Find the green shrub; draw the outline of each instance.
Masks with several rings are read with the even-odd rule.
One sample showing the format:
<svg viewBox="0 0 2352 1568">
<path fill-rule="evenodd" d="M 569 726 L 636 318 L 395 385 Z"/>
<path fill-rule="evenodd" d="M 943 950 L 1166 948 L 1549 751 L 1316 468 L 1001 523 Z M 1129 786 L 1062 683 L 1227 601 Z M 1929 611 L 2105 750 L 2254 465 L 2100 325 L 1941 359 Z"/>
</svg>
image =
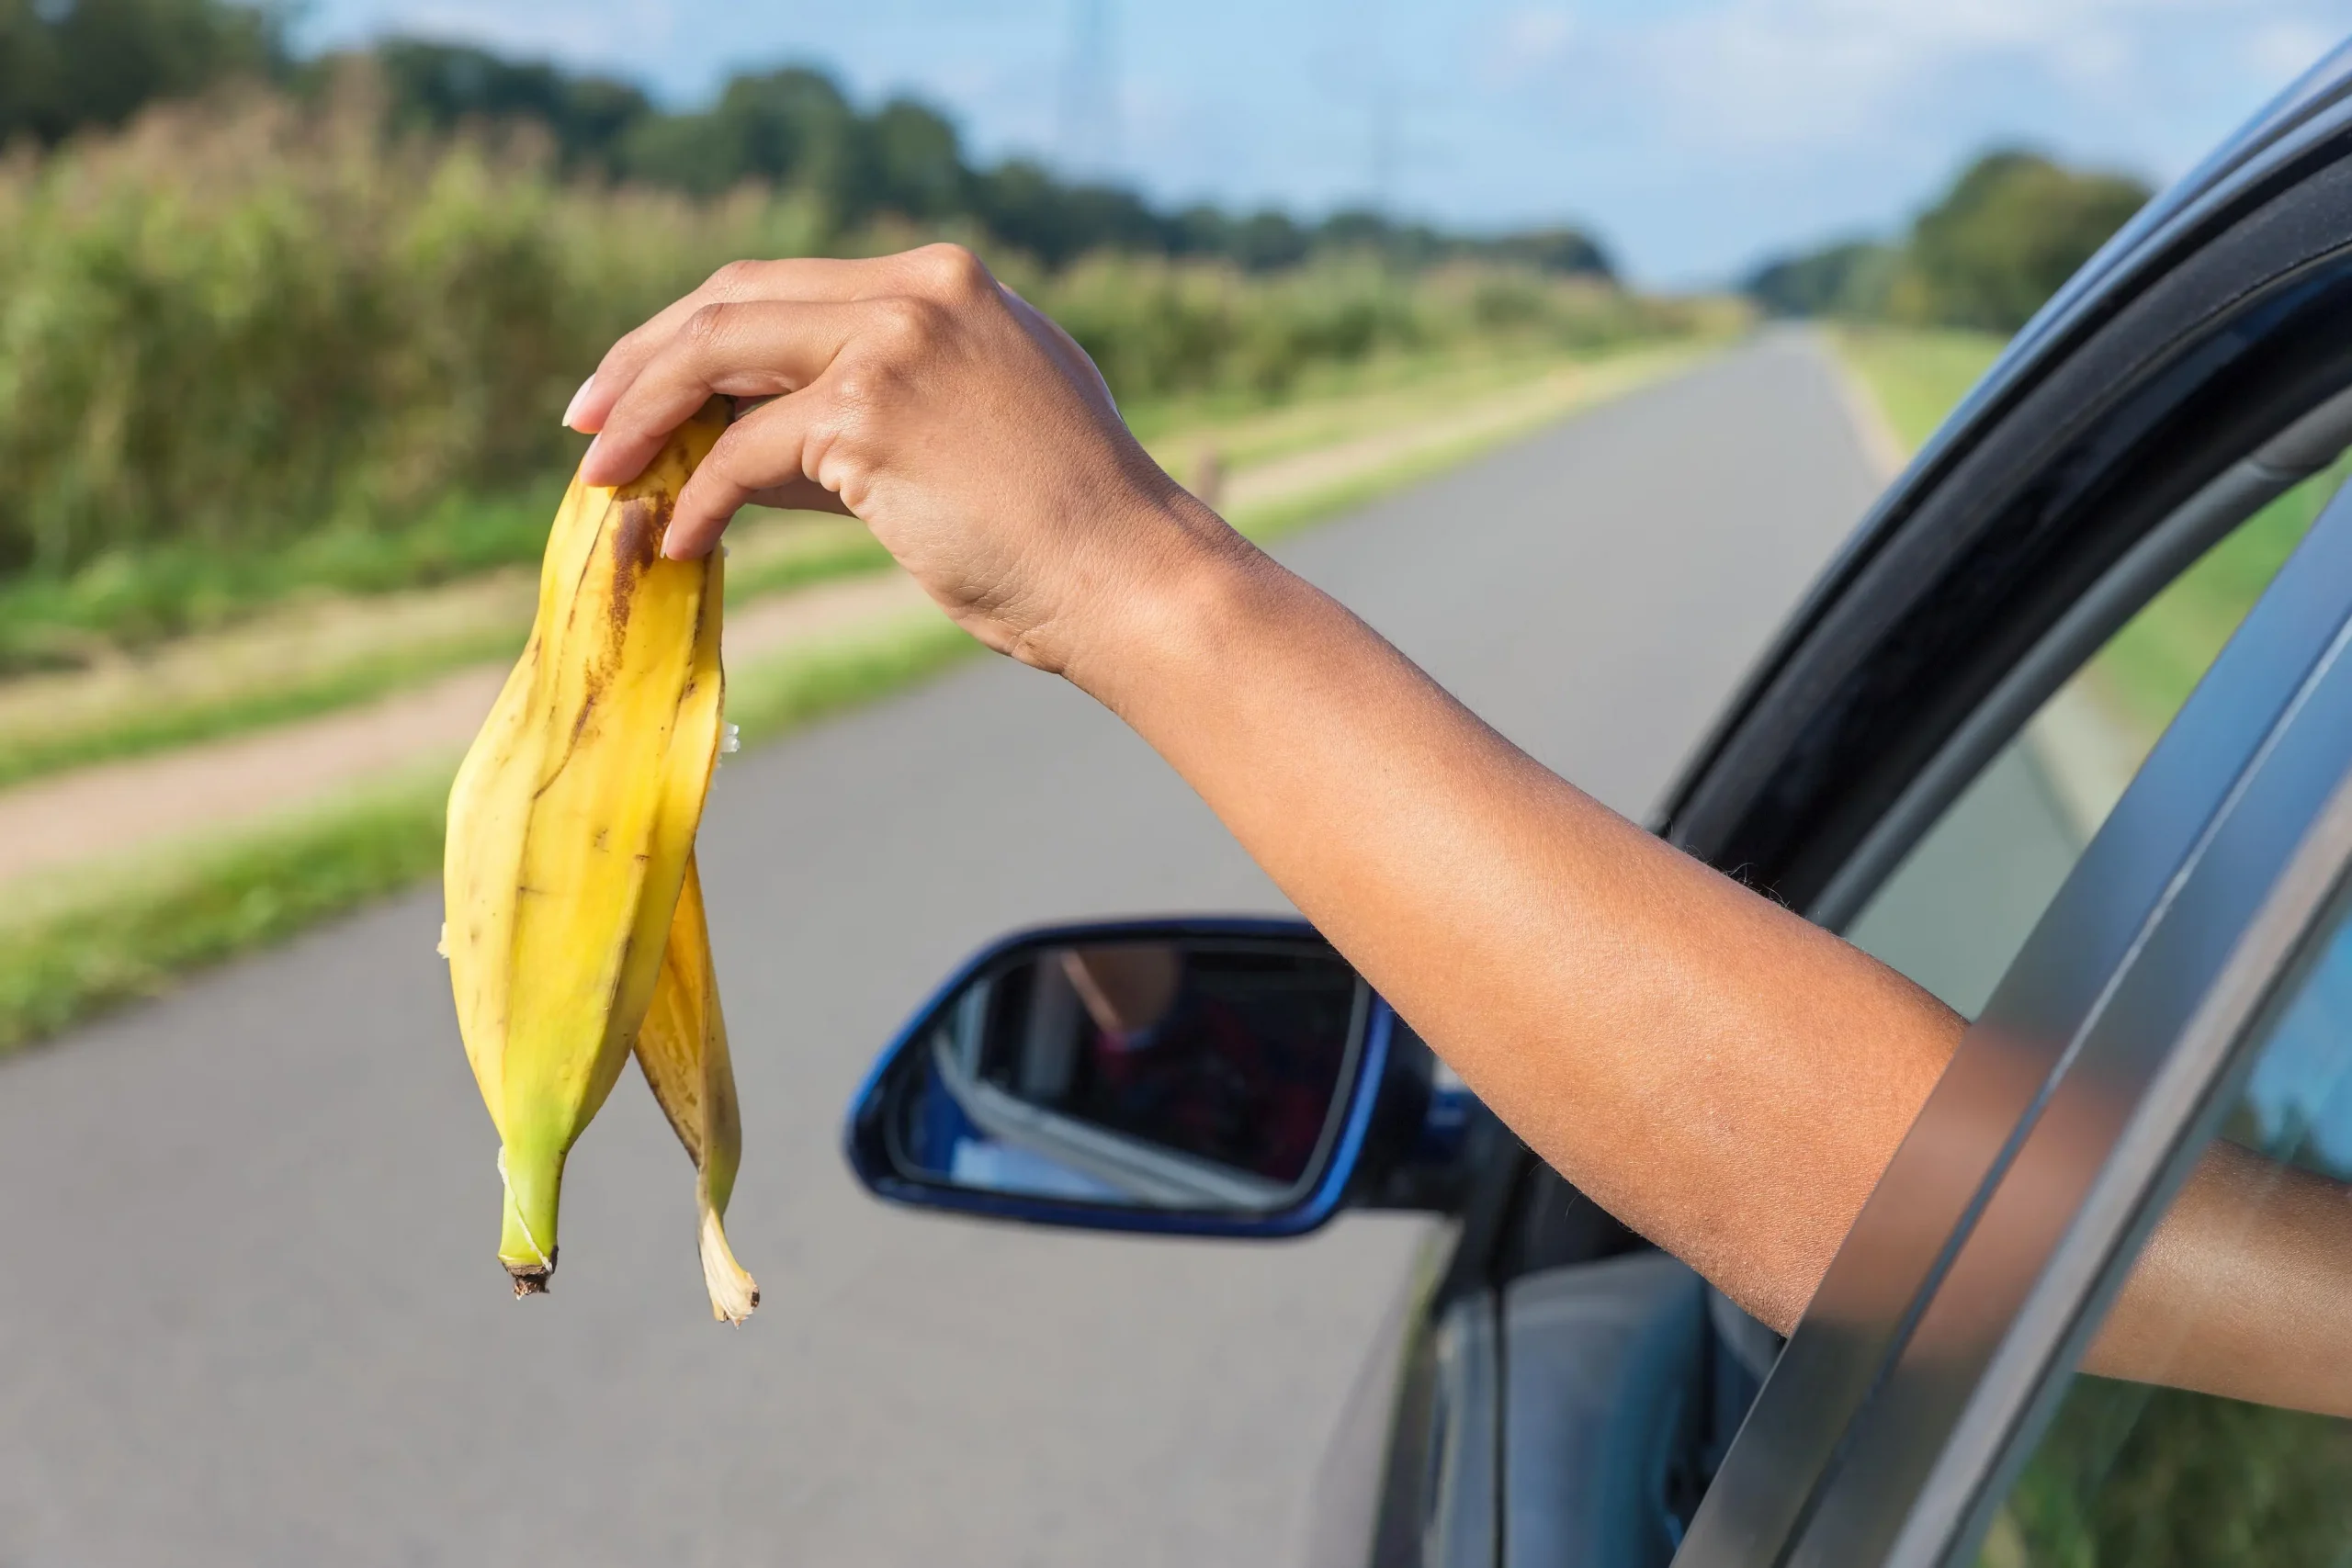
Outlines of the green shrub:
<svg viewBox="0 0 2352 1568">
<path fill-rule="evenodd" d="M 837 233 L 826 200 L 745 186 L 707 197 L 564 177 L 547 136 L 524 130 L 498 139 L 390 132 L 370 77 L 360 73 L 301 103 L 255 93 L 151 109 L 127 128 L 0 162 L 0 669 L 74 660 L 96 637 L 128 643 L 218 621 L 306 583 L 368 592 L 535 555 L 549 505 L 580 446 L 554 417 L 613 338 L 731 258 L 890 249 L 928 236 L 903 222 Z M 1125 401 L 1229 389 L 1256 399 L 1282 397 L 1307 367 L 1481 340 L 1575 346 L 1686 327 L 1684 314 L 1591 280 L 1476 263 L 1416 275 L 1333 255 L 1284 274 L 1250 275 L 1228 263 L 1099 255 L 1047 274 L 1017 254 L 999 254 L 1005 274 L 1087 344 Z"/>
</svg>

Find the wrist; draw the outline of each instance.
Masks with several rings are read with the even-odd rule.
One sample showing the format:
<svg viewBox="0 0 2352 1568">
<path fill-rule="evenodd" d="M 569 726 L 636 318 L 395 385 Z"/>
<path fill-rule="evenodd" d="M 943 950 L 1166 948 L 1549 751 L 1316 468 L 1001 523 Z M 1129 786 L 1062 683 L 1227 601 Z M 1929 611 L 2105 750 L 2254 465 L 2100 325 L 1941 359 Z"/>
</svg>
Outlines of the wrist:
<svg viewBox="0 0 2352 1568">
<path fill-rule="evenodd" d="M 1067 679 L 1134 724 L 1153 694 L 1176 689 L 1195 673 L 1232 669 L 1236 656 L 1251 641 L 1248 628 L 1290 575 L 1195 498 L 1180 490 L 1150 503 L 1148 515 L 1111 525 L 1114 531 L 1142 541 L 1143 547 L 1083 587 L 1057 628 L 1060 670 Z"/>
</svg>

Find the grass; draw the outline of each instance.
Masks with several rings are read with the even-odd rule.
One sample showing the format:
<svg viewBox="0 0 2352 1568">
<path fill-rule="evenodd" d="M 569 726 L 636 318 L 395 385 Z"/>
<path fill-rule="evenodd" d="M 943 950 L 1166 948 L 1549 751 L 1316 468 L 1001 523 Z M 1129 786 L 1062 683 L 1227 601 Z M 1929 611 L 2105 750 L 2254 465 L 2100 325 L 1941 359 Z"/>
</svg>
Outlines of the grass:
<svg viewBox="0 0 2352 1568">
<path fill-rule="evenodd" d="M 551 416 L 613 339 L 736 257 L 873 253 L 927 236 L 900 223 L 842 231 L 808 193 L 742 187 L 707 198 L 569 177 L 526 137 L 384 135 L 375 96 L 351 81 L 295 99 L 253 91 L 153 108 L 129 126 L 0 159 L 0 669 L 29 671 L 220 626 L 299 590 L 384 592 L 535 558 L 545 518 L 581 448 Z M 1721 303 L 1645 298 L 1588 279 L 1470 260 L 1411 271 L 1337 254 L 1264 273 L 1210 259 L 1098 254 L 1047 272 L 1016 251 L 989 244 L 990 264 L 1089 349 L 1125 406 L 1232 412 L 1323 394 L 1362 368 L 1388 375 L 1427 355 L 1577 352 L 1705 331 Z"/>
<path fill-rule="evenodd" d="M 189 704 L 143 703 L 97 724 L 65 722 L 45 731 L 9 737 L 0 753 L 0 788 L 47 773 L 197 743 L 345 707 L 405 688 L 457 667 L 515 654 L 520 639 L 509 627 L 492 632 L 424 645 L 337 670 L 297 671 L 281 684 Z"/>
<path fill-rule="evenodd" d="M 2168 725 L 2247 614 L 2351 471 L 2352 466 L 2342 461 L 2295 487 L 2246 519 L 2147 604 L 2104 646 L 2089 666 L 2099 695 L 2107 708 L 2142 737 L 2152 739 Z"/>
<path fill-rule="evenodd" d="M 159 993 L 180 975 L 283 939 L 311 925 L 431 877 L 440 863 L 445 801 L 455 757 L 318 809 L 213 841 L 94 872 L 77 867 L 16 892 L 12 910 L 0 918 L 0 1055 L 33 1043 L 116 1004 Z M 822 716 L 905 688 L 978 651 L 979 645 L 939 614 L 916 611 L 729 672 L 727 711 L 748 745 L 773 739 Z M 1234 512 L 1236 527 L 1267 542 L 1462 461 L 1569 406 L 1532 403 L 1523 425 L 1498 424 L 1456 441 L 1401 448 L 1398 457 L 1329 484 Z M 814 518 L 805 526 L 740 540 L 729 558 L 729 599 L 751 596 L 887 559 L 857 524 Z M 1689 355 L 1660 355 L 1587 391 L 1593 398 L 1671 369 Z"/>
<path fill-rule="evenodd" d="M 74 879 L 16 909 L 0 928 L 0 1053 L 37 1041 L 106 1006 L 153 994 L 182 972 L 282 939 L 311 924 L 430 875 L 438 864 L 443 806 L 451 767 L 447 763 L 311 814 L 147 864 Z"/>
<path fill-rule="evenodd" d="M 464 666 L 515 655 L 527 630 L 536 581 L 528 572 L 512 568 L 450 589 L 365 601 L 328 600 L 300 605 L 288 615 L 182 645 L 156 661 L 103 667 L 85 674 L 35 677 L 0 690 L 0 788 L 49 773 L 192 744 L 341 708 L 401 690 Z M 888 556 L 863 527 L 847 519 L 811 516 L 741 529 L 729 563 L 729 598 L 734 604 L 888 565 Z"/>
<path fill-rule="evenodd" d="M 288 937 L 308 926 L 432 877 L 440 866 L 446 798 L 457 759 L 446 758 L 333 805 L 178 852 L 93 872 L 79 867 L 16 894 L 11 913 L 0 922 L 0 1055 L 40 1041 L 109 1006 L 158 993 L 181 974 Z M 943 616 L 918 615 L 749 668 L 731 680 L 728 712 L 749 742 L 770 739 L 823 716 L 910 685 L 979 647 Z"/>
<path fill-rule="evenodd" d="M 1921 446 L 1995 361 L 2007 341 L 1981 333 L 1852 325 L 1834 330 L 1836 349 L 1873 394 L 1893 430 L 1908 451 Z"/>
</svg>

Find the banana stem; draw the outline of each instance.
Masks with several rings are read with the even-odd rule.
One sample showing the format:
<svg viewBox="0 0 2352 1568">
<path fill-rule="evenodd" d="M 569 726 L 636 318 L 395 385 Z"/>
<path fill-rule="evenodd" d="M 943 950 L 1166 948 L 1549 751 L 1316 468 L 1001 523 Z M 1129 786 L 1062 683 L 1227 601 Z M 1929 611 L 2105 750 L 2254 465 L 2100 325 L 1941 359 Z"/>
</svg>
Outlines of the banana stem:
<svg viewBox="0 0 2352 1568">
<path fill-rule="evenodd" d="M 502 1147 L 497 1164 L 505 1191 L 499 1257 L 510 1274 L 516 1297 L 545 1293 L 557 1261 L 556 1225 L 563 1153 L 537 1158 Z"/>
</svg>

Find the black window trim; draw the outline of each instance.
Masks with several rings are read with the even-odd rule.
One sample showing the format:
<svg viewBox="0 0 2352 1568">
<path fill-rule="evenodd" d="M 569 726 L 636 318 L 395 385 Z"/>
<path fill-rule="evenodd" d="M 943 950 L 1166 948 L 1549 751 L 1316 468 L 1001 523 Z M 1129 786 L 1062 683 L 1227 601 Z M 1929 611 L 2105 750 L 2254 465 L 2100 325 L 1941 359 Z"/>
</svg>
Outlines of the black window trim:
<svg viewBox="0 0 2352 1568">
<path fill-rule="evenodd" d="M 2323 402 L 2253 454 L 2229 468 L 2131 546 L 2112 569 L 2067 610 L 1967 717 L 1847 858 L 1805 910 L 1808 919 L 1839 931 L 1856 917 L 1918 841 L 1995 756 L 2111 636 L 2208 550 L 2263 506 L 2323 469 L 2352 442 L 2352 388 Z"/>
</svg>

